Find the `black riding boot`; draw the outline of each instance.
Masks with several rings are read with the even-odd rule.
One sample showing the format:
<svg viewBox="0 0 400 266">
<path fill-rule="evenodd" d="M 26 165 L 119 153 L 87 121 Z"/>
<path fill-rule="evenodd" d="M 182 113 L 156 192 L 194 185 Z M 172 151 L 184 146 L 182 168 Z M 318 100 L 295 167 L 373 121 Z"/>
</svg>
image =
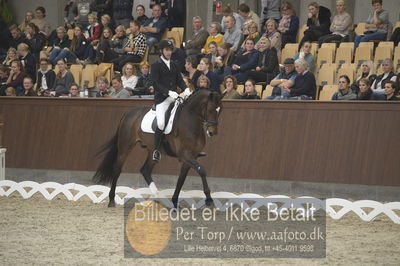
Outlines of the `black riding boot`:
<svg viewBox="0 0 400 266">
<path fill-rule="evenodd" d="M 159 151 L 161 144 L 163 136 L 163 131 L 158 128 L 157 128 L 155 132 L 155 147 L 153 153 L 152 159 L 157 162 L 160 161 L 161 157 L 160 151 Z"/>
</svg>

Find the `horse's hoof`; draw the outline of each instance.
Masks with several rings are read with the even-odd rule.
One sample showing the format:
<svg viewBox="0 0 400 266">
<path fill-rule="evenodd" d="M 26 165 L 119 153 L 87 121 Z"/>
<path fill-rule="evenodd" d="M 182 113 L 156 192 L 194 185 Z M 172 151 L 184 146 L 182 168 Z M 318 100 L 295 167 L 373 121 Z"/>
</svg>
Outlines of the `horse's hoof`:
<svg viewBox="0 0 400 266">
<path fill-rule="evenodd" d="M 110 201 L 108 205 L 109 208 L 114 208 L 115 206 L 115 202 L 114 201 L 112 202 Z"/>
<path fill-rule="evenodd" d="M 212 198 L 207 198 L 205 201 L 206 206 L 209 207 L 214 207 L 214 203 Z"/>
</svg>

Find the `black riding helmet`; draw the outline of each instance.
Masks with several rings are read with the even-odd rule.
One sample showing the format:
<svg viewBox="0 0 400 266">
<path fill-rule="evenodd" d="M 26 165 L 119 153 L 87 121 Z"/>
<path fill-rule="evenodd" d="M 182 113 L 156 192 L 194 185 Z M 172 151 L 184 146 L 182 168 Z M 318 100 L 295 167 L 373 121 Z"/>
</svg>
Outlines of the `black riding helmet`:
<svg viewBox="0 0 400 266">
<path fill-rule="evenodd" d="M 172 41 L 168 40 L 162 40 L 159 44 L 159 49 L 161 54 L 162 54 L 162 50 L 166 48 L 173 49 L 174 49 L 174 47 Z"/>
</svg>

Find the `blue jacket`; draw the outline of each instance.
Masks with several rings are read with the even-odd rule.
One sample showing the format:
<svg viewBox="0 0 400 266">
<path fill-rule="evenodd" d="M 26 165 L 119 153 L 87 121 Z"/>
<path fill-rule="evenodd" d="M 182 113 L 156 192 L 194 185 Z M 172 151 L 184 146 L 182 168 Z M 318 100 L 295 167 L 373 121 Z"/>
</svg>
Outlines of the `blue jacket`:
<svg viewBox="0 0 400 266">
<path fill-rule="evenodd" d="M 219 84 L 219 79 L 218 75 L 211 71 L 207 71 L 209 72 L 206 75 L 206 76 L 210 81 L 210 87 L 211 91 L 213 91 L 217 93 L 220 93 Z"/>
<path fill-rule="evenodd" d="M 152 25 L 152 27 L 156 27 L 158 31 L 156 32 L 158 33 L 148 33 L 150 32 L 145 33 L 146 38 L 151 37 L 153 37 L 157 39 L 157 40 L 161 40 L 161 38 L 164 32 L 167 27 L 167 19 L 164 17 L 160 17 L 157 22 Z M 149 18 L 144 22 L 142 26 L 145 27 L 149 26 L 152 22 L 153 24 L 153 17 L 152 17 L 150 18 Z"/>
<path fill-rule="evenodd" d="M 250 55 L 249 54 L 248 61 L 245 63 L 240 65 L 240 72 L 245 72 L 248 70 L 254 69 L 257 65 L 258 61 L 259 53 L 256 49 L 253 49 L 253 50 Z M 235 58 L 233 62 L 233 64 L 239 64 L 236 62 L 238 57 L 240 57 L 243 53 L 244 52 L 240 52 Z"/>
</svg>

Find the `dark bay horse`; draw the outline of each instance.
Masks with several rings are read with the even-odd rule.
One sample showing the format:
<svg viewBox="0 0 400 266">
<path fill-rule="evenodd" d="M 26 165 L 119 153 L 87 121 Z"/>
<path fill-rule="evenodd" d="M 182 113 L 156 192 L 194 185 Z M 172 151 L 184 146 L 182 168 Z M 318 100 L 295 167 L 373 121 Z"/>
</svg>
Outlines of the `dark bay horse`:
<svg viewBox="0 0 400 266">
<path fill-rule="evenodd" d="M 206 196 L 206 204 L 209 206 L 213 204 L 206 178 L 206 172 L 203 166 L 197 162 L 197 158 L 204 147 L 206 142 L 206 131 L 208 136 L 212 136 L 218 134 L 218 117 L 222 110 L 221 96 L 216 93 L 205 90 L 201 90 L 195 92 L 187 99 L 181 105 L 177 111 L 174 124 L 171 133 L 165 136 L 161 149 L 161 153 L 177 158 L 182 164 L 175 191 L 172 198 L 172 201 L 176 209 L 178 201 L 178 197 L 189 170 L 192 168 L 202 177 L 203 189 Z M 117 181 L 127 157 L 138 141 L 140 146 L 147 149 L 147 157 L 145 162 L 140 170 L 151 190 L 153 194 L 157 194 L 157 189 L 154 184 L 151 174 L 156 162 L 152 161 L 152 154 L 154 147 L 154 134 L 144 133 L 141 129 L 141 122 L 143 117 L 150 109 L 150 107 L 139 107 L 128 111 L 124 114 L 118 126 L 116 134 L 101 149 L 99 153 L 105 153 L 104 159 L 99 166 L 93 178 L 96 183 L 111 184 L 111 188 L 109 194 L 109 207 L 115 207 L 115 192 Z"/>
</svg>

